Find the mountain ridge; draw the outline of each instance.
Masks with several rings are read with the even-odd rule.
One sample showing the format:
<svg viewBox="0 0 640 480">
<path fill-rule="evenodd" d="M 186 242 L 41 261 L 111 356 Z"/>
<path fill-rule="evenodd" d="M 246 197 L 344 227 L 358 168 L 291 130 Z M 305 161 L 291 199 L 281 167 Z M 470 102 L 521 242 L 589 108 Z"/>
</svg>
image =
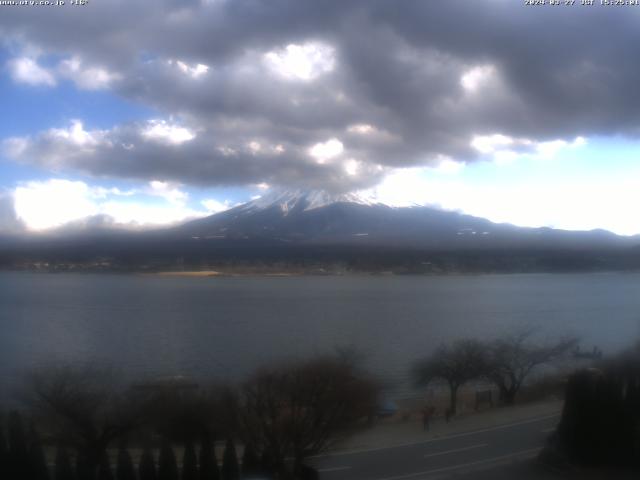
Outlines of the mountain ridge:
<svg viewBox="0 0 640 480">
<path fill-rule="evenodd" d="M 223 239 L 276 238 L 287 242 L 314 243 L 325 241 L 351 243 L 358 237 L 361 244 L 363 240 L 380 245 L 387 244 L 397 246 L 457 248 L 477 246 L 483 248 L 487 246 L 508 247 L 510 243 L 530 246 L 540 240 L 548 247 L 556 240 L 566 246 L 573 241 L 576 245 L 592 243 L 600 245 L 622 245 L 640 243 L 636 237 L 622 237 L 603 230 L 581 231 L 562 230 L 545 227 L 520 227 L 506 223 L 496 223 L 483 218 L 426 206 L 393 207 L 363 196 L 353 194 L 339 195 L 295 190 L 273 193 L 211 216 L 191 221 L 170 230 L 178 234 L 189 235 L 195 239 Z"/>
<path fill-rule="evenodd" d="M 134 271 L 217 268 L 227 271 L 284 270 L 310 272 L 334 270 L 332 266 L 341 265 L 340 269 L 362 272 L 392 271 L 405 273 L 587 271 L 640 269 L 640 237 L 620 237 L 602 230 L 581 232 L 539 228 L 528 228 L 496 223 L 474 216 L 427 207 L 391 207 L 362 197 L 289 191 L 284 193 L 277 192 L 213 215 L 168 228 L 147 231 L 101 230 L 19 238 L 9 242 L 0 242 L 0 267 L 29 269 L 40 264 L 53 268 L 109 269 Z"/>
</svg>

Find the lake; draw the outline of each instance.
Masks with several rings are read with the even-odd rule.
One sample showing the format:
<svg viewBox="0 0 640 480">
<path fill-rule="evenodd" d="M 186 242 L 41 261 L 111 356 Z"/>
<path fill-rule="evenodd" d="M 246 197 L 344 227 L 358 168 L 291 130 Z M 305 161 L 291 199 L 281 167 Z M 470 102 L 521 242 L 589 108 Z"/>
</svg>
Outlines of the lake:
<svg viewBox="0 0 640 480">
<path fill-rule="evenodd" d="M 624 348 L 640 337 L 640 274 L 563 274 L 451 276 L 331 276 L 282 277 L 219 277 L 197 278 L 123 274 L 45 274 L 0 272 L 0 389 L 10 391 L 23 371 L 55 362 L 89 362 L 113 365 L 132 377 L 152 377 L 158 375 L 191 375 L 199 378 L 240 379 L 258 366 L 281 359 L 298 358 L 332 351 L 337 347 L 355 346 L 362 354 L 367 367 L 387 382 L 396 395 L 411 391 L 409 371 L 412 361 L 431 352 L 439 343 L 462 337 L 492 338 L 525 325 L 536 325 L 544 338 L 577 333 L 586 349 L 596 344 L 607 353 Z"/>
</svg>

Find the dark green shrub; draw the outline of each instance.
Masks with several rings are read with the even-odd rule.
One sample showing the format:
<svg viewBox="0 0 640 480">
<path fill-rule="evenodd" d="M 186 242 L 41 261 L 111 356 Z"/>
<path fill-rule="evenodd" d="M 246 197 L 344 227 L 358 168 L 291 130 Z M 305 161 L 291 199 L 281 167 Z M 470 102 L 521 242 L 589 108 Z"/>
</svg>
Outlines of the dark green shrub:
<svg viewBox="0 0 640 480">
<path fill-rule="evenodd" d="M 114 480 L 114 479 L 111 467 L 110 459 L 107 453 L 105 452 L 99 464 L 98 470 L 98 474 L 97 476 L 98 480 Z"/>
<path fill-rule="evenodd" d="M 54 480 L 74 480 L 75 478 L 70 458 L 66 449 L 58 446 L 56 453 L 54 471 Z"/>
<path fill-rule="evenodd" d="M 186 442 L 183 458 L 182 473 L 182 480 L 198 480 L 198 472 L 197 459 L 195 450 L 194 446 L 192 442 Z"/>
<path fill-rule="evenodd" d="M 26 437 L 21 415 L 16 411 L 9 413 L 8 424 L 8 460 L 7 464 L 8 470 L 8 477 L 17 479 L 28 478 L 30 471 L 30 461 Z"/>
<path fill-rule="evenodd" d="M 139 480 L 157 480 L 157 473 L 155 460 L 152 452 L 150 448 L 145 448 L 141 456 L 139 466 Z"/>
<path fill-rule="evenodd" d="M 8 457 L 9 459 L 8 450 L 4 429 L 4 418 L 0 416 L 0 478 L 7 478 L 8 474 Z"/>
<path fill-rule="evenodd" d="M 160 451 L 158 463 L 158 480 L 179 480 L 179 476 L 176 458 L 173 450 L 171 446 L 168 442 L 164 442 Z"/>
<path fill-rule="evenodd" d="M 222 480 L 239 480 L 240 476 L 240 472 L 237 455 L 235 448 L 234 442 L 230 439 L 226 441 L 225 449 L 223 454 L 222 475 Z"/>
<path fill-rule="evenodd" d="M 250 442 L 245 446 L 242 458 L 242 473 L 243 477 L 248 478 L 259 476 L 262 472 L 259 458 L 255 449 Z"/>
<path fill-rule="evenodd" d="M 29 447 L 29 461 L 31 472 L 31 480 L 49 480 L 50 477 L 44 450 L 38 434 L 33 428 L 31 434 L 31 439 Z"/>
<path fill-rule="evenodd" d="M 220 475 L 215 450 L 209 436 L 205 436 L 202 442 L 199 458 L 200 469 L 199 470 L 199 480 L 220 480 Z"/>
<path fill-rule="evenodd" d="M 136 480 L 135 470 L 131 456 L 128 451 L 124 446 L 120 446 L 118 451 L 116 471 L 116 480 Z"/>
</svg>

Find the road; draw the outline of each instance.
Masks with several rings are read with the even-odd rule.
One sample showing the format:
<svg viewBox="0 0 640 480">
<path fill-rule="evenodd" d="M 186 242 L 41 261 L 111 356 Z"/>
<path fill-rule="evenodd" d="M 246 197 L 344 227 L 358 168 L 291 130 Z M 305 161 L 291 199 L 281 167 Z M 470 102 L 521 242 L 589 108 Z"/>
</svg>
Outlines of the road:
<svg viewBox="0 0 640 480">
<path fill-rule="evenodd" d="M 510 462 L 536 455 L 559 420 L 559 414 L 525 420 L 514 423 L 430 439 L 420 442 L 385 448 L 380 448 L 338 453 L 314 458 L 313 463 L 319 470 L 321 480 L 426 480 L 486 468 L 505 462 Z"/>
</svg>

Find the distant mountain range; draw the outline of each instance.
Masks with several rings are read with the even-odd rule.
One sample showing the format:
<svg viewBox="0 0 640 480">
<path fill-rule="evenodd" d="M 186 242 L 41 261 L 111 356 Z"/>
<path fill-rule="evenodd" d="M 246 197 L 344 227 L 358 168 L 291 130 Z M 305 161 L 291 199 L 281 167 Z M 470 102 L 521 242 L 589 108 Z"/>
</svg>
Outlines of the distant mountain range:
<svg viewBox="0 0 640 480">
<path fill-rule="evenodd" d="M 640 242 L 639 237 L 623 237 L 601 230 L 581 232 L 541 228 L 523 228 L 458 213 L 426 207 L 390 207 L 353 194 L 332 195 L 325 192 L 296 190 L 270 193 L 258 199 L 217 214 L 167 229 L 137 232 L 101 228 L 70 231 L 43 236 L 7 239 L 0 243 L 0 265 L 29 268 L 35 265 L 73 265 L 77 268 L 159 269 L 251 266 L 269 269 L 268 265 L 314 271 L 339 270 L 417 272 L 484 271 L 523 271 L 628 269 L 640 266 L 637 246 Z"/>
</svg>

